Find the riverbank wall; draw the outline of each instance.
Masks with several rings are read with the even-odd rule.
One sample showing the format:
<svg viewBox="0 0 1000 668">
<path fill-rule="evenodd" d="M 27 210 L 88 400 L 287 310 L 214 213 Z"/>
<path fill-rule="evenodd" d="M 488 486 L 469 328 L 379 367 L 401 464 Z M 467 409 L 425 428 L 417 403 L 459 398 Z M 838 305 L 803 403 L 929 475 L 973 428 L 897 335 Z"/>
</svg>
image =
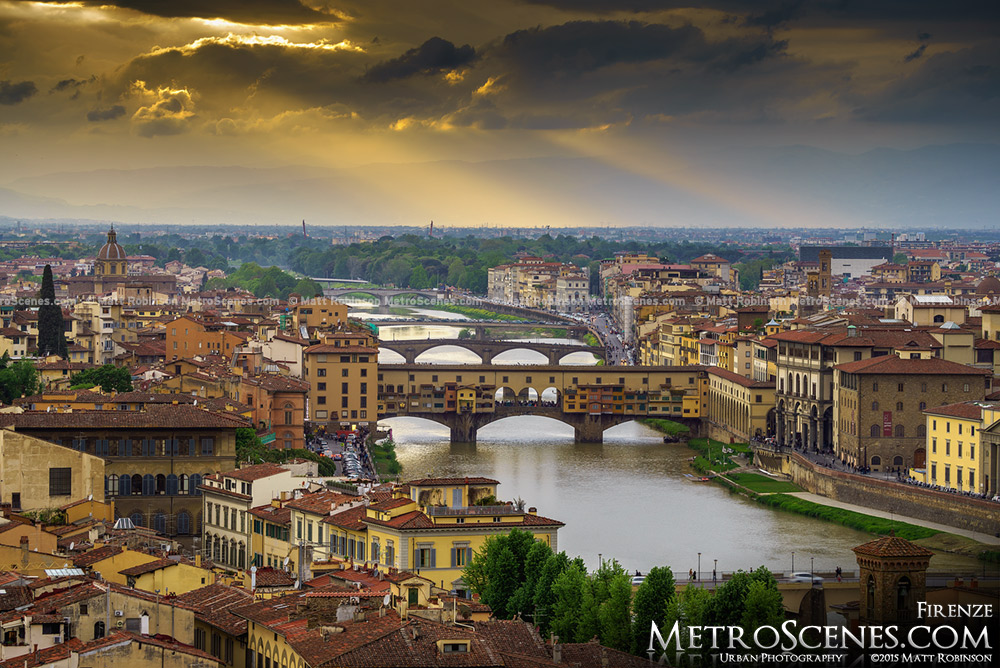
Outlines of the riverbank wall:
<svg viewBox="0 0 1000 668">
<path fill-rule="evenodd" d="M 1000 536 L 1000 505 L 993 502 L 918 487 L 902 483 L 878 479 L 823 467 L 794 452 L 777 452 L 758 448 L 753 456 L 755 465 L 767 471 L 786 475 L 797 485 L 807 491 L 839 501 L 934 522 L 962 529 Z"/>
</svg>

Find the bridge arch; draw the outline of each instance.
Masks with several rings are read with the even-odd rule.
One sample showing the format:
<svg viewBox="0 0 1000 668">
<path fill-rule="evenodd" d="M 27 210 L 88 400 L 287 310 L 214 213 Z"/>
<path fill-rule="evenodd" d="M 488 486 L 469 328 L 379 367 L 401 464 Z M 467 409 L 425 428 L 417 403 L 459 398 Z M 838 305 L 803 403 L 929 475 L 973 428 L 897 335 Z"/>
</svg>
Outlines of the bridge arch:
<svg viewBox="0 0 1000 668">
<path fill-rule="evenodd" d="M 456 338 L 455 343 L 445 343 L 427 348 L 415 355 L 413 361 L 417 363 L 434 363 L 435 353 L 454 354 L 455 352 L 446 349 L 458 349 L 475 357 L 475 359 L 464 360 L 460 359 L 452 360 L 448 360 L 449 363 L 466 364 L 479 364 L 483 363 L 482 355 L 469 347 L 461 343 Z M 424 356 L 430 354 L 430 358 Z"/>
<path fill-rule="evenodd" d="M 492 364 L 508 365 L 512 364 L 525 365 L 543 365 L 549 363 L 549 359 L 546 354 L 531 348 L 531 343 L 524 343 L 522 347 L 518 347 L 506 348 L 501 352 L 494 355 L 491 361 Z M 525 353 L 531 357 L 533 361 L 522 361 L 514 359 L 506 359 L 506 357 L 512 357 L 516 355 L 525 355 Z"/>
</svg>

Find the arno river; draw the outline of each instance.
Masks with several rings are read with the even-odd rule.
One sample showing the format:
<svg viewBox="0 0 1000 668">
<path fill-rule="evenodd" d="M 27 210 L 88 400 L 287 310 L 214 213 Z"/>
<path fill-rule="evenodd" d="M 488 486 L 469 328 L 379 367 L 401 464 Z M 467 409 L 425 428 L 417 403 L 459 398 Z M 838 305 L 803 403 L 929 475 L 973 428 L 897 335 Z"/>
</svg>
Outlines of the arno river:
<svg viewBox="0 0 1000 668">
<path fill-rule="evenodd" d="M 559 547 L 571 556 L 580 555 L 594 568 L 600 557 L 618 559 L 628 570 L 645 572 L 653 565 L 669 565 L 680 578 L 698 566 L 699 551 L 702 571 L 709 577 L 716 559 L 720 572 L 766 566 L 777 572 L 791 572 L 793 550 L 795 571 L 809 571 L 811 557 L 817 571 L 831 571 L 839 565 L 846 571 L 857 571 L 852 547 L 872 539 L 870 535 L 830 523 L 765 508 L 716 484 L 692 482 L 686 477 L 693 452 L 682 445 L 662 443 L 662 435 L 638 423 L 628 423 L 606 431 L 603 445 L 574 445 L 572 427 L 544 418 L 527 416 L 495 422 L 479 430 L 477 445 L 450 445 L 446 427 L 421 419 L 395 418 L 383 424 L 392 428 L 405 478 L 453 476 L 484 476 L 500 480 L 499 497 L 508 500 L 521 497 L 541 515 L 566 522 L 559 534 Z M 385 327 L 379 332 L 382 339 L 457 338 L 459 327 L 439 326 L 428 327 Z M 931 561 L 931 570 L 974 572 L 983 568 L 976 560 L 940 553 Z M 467 351 L 452 348 L 428 351 L 417 362 L 438 363 L 476 362 L 479 358 Z M 541 361 L 529 351 L 509 351 L 496 362 L 529 363 Z M 379 356 L 382 362 L 402 361 L 387 350 Z M 591 355 L 581 352 L 575 363 L 594 363 Z"/>
</svg>

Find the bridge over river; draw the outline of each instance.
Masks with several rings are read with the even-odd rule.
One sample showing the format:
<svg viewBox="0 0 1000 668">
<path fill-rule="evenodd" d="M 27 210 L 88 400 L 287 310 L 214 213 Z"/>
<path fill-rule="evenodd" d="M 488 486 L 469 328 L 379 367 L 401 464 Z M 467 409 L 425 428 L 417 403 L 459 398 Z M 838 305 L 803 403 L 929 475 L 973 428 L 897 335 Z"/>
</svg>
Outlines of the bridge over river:
<svg viewBox="0 0 1000 668">
<path fill-rule="evenodd" d="M 643 367 L 617 366 L 519 365 L 458 365 L 380 364 L 378 376 L 379 416 L 383 419 L 405 416 L 427 419 L 449 427 L 452 442 L 475 442 L 477 429 L 496 420 L 528 415 L 551 418 L 573 426 L 576 442 L 601 442 L 606 428 L 645 417 L 670 419 L 687 425 L 695 436 L 700 434 L 708 382 L 706 366 Z M 542 401 L 542 395 L 555 389 L 555 401 Z"/>
<path fill-rule="evenodd" d="M 558 365 L 564 356 L 579 352 L 589 352 L 598 357 L 604 359 L 605 349 L 599 346 L 591 346 L 538 342 L 499 341 L 462 339 L 429 339 L 422 340 L 380 341 L 379 349 L 394 351 L 402 356 L 407 364 L 413 364 L 419 355 L 430 350 L 445 346 L 459 347 L 472 352 L 479 356 L 482 364 L 490 364 L 494 356 L 503 352 L 514 350 L 531 350 L 547 356 L 549 365 Z"/>
</svg>

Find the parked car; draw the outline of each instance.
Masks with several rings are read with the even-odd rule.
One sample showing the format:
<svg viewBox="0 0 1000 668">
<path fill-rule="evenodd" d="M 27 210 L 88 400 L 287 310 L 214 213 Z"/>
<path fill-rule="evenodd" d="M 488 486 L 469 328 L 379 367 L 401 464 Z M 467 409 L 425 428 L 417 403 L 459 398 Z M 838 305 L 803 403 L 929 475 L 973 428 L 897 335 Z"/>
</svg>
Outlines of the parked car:
<svg viewBox="0 0 1000 668">
<path fill-rule="evenodd" d="M 817 584 L 822 584 L 824 581 L 822 577 L 806 572 L 790 573 L 789 580 L 792 582 L 803 582 Z"/>
<path fill-rule="evenodd" d="M 645 580 L 645 576 L 633 576 L 631 579 L 631 583 L 633 586 L 637 586 L 641 585 L 644 581 Z"/>
<path fill-rule="evenodd" d="M 333 455 L 333 459 L 337 461 L 339 461 L 343 458 L 341 453 L 336 453 Z"/>
</svg>

